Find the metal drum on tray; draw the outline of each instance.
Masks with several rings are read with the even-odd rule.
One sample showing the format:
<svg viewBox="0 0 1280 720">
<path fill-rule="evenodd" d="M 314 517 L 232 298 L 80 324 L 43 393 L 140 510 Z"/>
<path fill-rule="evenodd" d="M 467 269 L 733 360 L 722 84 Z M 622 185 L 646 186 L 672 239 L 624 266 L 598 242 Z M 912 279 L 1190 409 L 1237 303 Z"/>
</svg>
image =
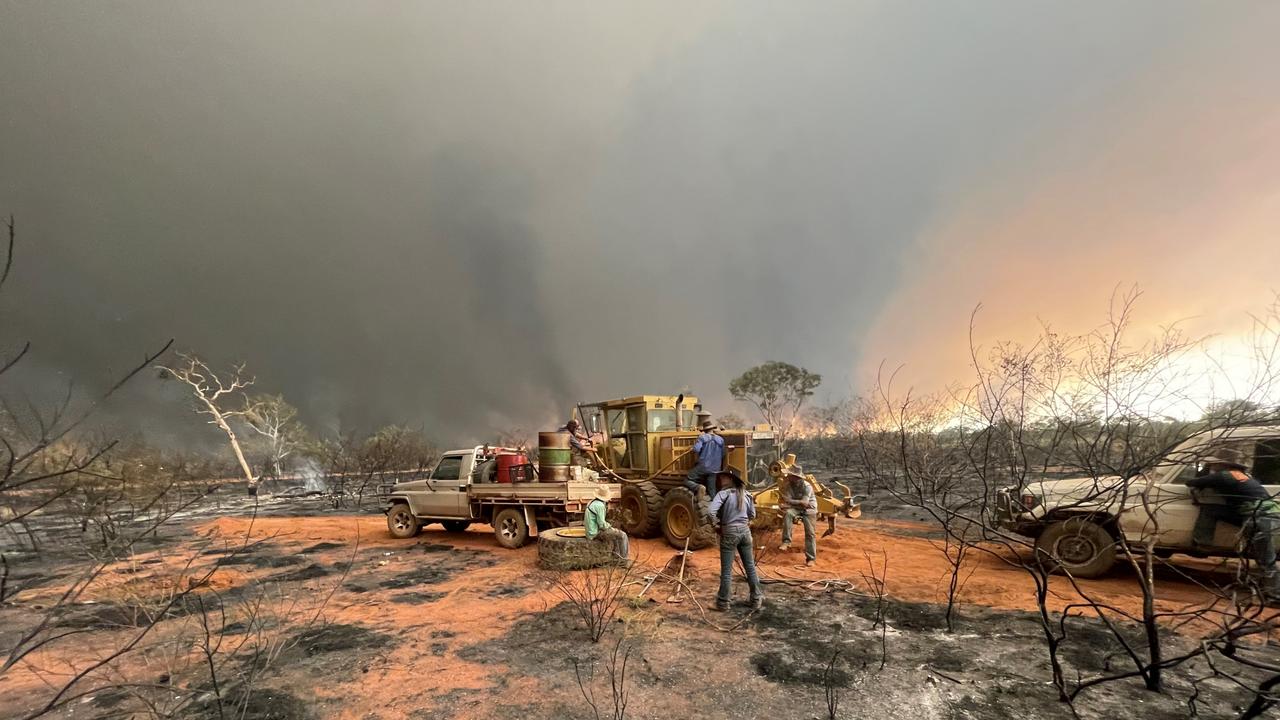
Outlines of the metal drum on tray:
<svg viewBox="0 0 1280 720">
<path fill-rule="evenodd" d="M 543 482 L 567 482 L 570 478 L 570 471 L 572 456 L 569 432 L 539 432 L 539 480 Z"/>
</svg>

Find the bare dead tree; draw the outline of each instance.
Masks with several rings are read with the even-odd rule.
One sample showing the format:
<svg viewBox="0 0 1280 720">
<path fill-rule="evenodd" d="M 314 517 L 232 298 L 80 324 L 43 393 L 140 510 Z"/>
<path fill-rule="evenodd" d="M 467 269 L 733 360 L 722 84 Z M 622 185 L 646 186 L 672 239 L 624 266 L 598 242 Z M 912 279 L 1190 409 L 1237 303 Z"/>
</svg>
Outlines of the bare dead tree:
<svg viewBox="0 0 1280 720">
<path fill-rule="evenodd" d="M 226 436 L 246 480 L 249 492 L 256 495 L 258 479 L 248 463 L 240 442 L 231 424 L 231 419 L 244 416 L 243 401 L 244 390 L 254 384 L 254 378 L 244 376 L 244 364 L 234 365 L 227 376 L 221 377 L 202 360 L 193 354 L 178 353 L 178 361 L 170 366 L 157 365 L 163 379 L 174 379 L 185 384 L 195 399 L 196 412 L 209 418 L 208 422 L 221 430 Z"/>
<path fill-rule="evenodd" d="M 632 565 L 609 564 L 604 566 L 582 570 L 551 571 L 550 582 L 556 593 L 570 604 L 592 643 L 598 643 L 613 620 L 624 597 L 624 588 L 631 584 L 633 574 Z"/>
<path fill-rule="evenodd" d="M 981 502 L 975 510 L 961 509 L 957 515 L 979 527 L 982 542 L 971 546 L 1026 572 L 1033 583 L 1054 684 L 1062 701 L 1075 702 L 1088 687 L 1138 677 L 1152 691 L 1165 691 L 1164 672 L 1208 651 L 1202 649 L 1169 657 L 1160 633 L 1161 626 L 1237 615 L 1222 606 L 1238 589 L 1201 586 L 1216 599 L 1204 606 L 1171 612 L 1159 610 L 1158 568 L 1180 572 L 1160 556 L 1160 507 L 1167 502 L 1156 480 L 1173 464 L 1194 463 L 1191 457 L 1174 458 L 1174 450 L 1199 437 L 1225 437 L 1241 428 L 1278 421 L 1274 403 L 1275 337 L 1259 331 L 1253 387 L 1232 386 L 1232 392 L 1251 401 L 1235 406 L 1249 411 L 1206 413 L 1199 419 L 1187 419 L 1188 408 L 1204 410 L 1202 389 L 1207 380 L 1223 380 L 1202 368 L 1203 345 L 1172 326 L 1138 340 L 1133 339 L 1133 309 L 1140 295 L 1134 292 L 1116 295 L 1107 322 L 1084 336 L 1065 336 L 1046 328 L 1031 346 L 999 343 L 984 357 L 975 343 L 970 346 L 977 382 L 957 394 L 951 429 L 936 433 L 940 440 L 949 434 L 977 478 Z M 1059 538 L 1098 545 L 1092 557 L 1105 564 L 1115 558 L 1129 568 L 1142 595 L 1142 611 L 1133 614 L 1092 597 L 1090 587 L 1078 581 L 1058 554 Z M 1089 615 L 1110 631 L 1129 669 L 1109 670 L 1068 683 L 1058 652 L 1068 635 L 1065 617 L 1077 613 Z M 1034 509 L 1043 494 L 1041 480 L 1055 475 L 1075 478 L 1069 499 L 1056 501 L 1045 521 L 1052 524 L 1037 538 L 1022 537 L 999 520 L 1002 513 Z M 1058 620 L 1048 606 L 1051 574 L 1061 573 L 1082 601 L 1068 604 Z M 944 503 L 925 498 L 940 513 Z"/>
<path fill-rule="evenodd" d="M 212 488 L 188 462 L 126 445 L 92 433 L 90 419 L 97 408 L 167 352 L 171 342 L 127 372 L 103 392 L 84 401 L 71 391 L 43 405 L 8 387 L 9 373 L 28 353 L 29 343 L 0 363 L 0 535 L 58 556 L 69 572 L 56 578 L 53 595 L 32 601 L 21 581 L 12 583 L 10 555 L 0 552 L 0 598 L 25 610 L 7 627 L 0 651 L 0 683 L 20 672 L 35 677 L 47 692 L 18 708 L 6 694 L 6 707 L 29 719 L 58 713 L 98 692 L 120 693 L 138 700 L 120 715 L 139 717 L 179 717 L 204 695 L 204 679 L 216 686 L 219 697 L 248 688 L 242 675 L 246 653 L 256 647 L 252 641 L 232 641 L 222 622 L 229 606 L 209 580 L 231 558 L 254 547 L 248 537 L 215 559 L 200 549 L 153 566 L 145 580 L 123 586 L 106 579 L 141 572 L 133 557 L 138 542 L 206 498 Z M 318 619 L 318 613 L 279 615 L 266 586 L 254 612 L 277 634 Z M 2 288 L 13 266 L 16 231 L 10 218 L 7 250 L 0 282 Z M 118 631 L 94 644 L 93 652 L 84 652 L 86 634 L 107 622 Z M 171 658 L 170 672 L 157 679 L 146 663 L 157 657 Z M 82 543 L 66 542 L 68 521 L 81 528 Z M 110 583 L 114 595 L 111 603 L 90 603 Z M 57 533 L 62 542 L 44 544 L 45 533 Z M 326 602 L 328 597 L 310 597 L 305 603 Z M 119 611 L 119 617 L 98 615 L 103 610 Z M 119 596 L 121 586 L 135 589 Z"/>
<path fill-rule="evenodd" d="M 837 720 L 839 707 L 842 693 L 834 672 L 836 663 L 840 655 L 840 651 L 836 650 L 833 654 L 824 671 L 822 678 L 828 720 Z"/>
<path fill-rule="evenodd" d="M 867 571 L 860 573 L 865 585 L 875 599 L 873 629 L 879 628 L 881 652 L 879 669 L 883 670 L 887 663 L 887 635 L 888 627 L 885 616 L 887 605 L 886 582 L 888 570 L 888 555 L 882 548 L 880 555 L 878 567 L 869 551 L 864 550 L 863 554 L 867 565 Z"/>
<path fill-rule="evenodd" d="M 924 511 L 941 531 L 942 539 L 929 541 L 948 562 L 945 619 L 947 631 L 953 633 L 957 598 L 974 569 L 967 566 L 968 551 L 978 535 L 972 516 L 982 500 L 974 485 L 968 482 L 969 466 L 944 428 L 949 419 L 944 396 L 917 396 L 909 390 L 900 397 L 894 396 L 893 376 L 885 378 L 882 372 L 877 382 L 875 398 L 863 404 L 856 422 L 858 446 L 865 472 L 904 504 Z"/>
<path fill-rule="evenodd" d="M 584 674 L 581 661 L 576 658 L 571 659 L 577 683 L 584 700 L 591 709 L 595 720 L 625 720 L 629 697 L 628 680 L 628 662 L 632 648 L 623 634 L 615 642 L 610 652 L 605 659 L 605 669 L 610 695 L 610 704 L 602 714 L 600 706 L 601 702 L 597 700 L 595 688 L 595 661 L 588 663 Z"/>
<path fill-rule="evenodd" d="M 298 411 L 280 395 L 258 395 L 245 398 L 241 416 L 247 425 L 266 443 L 268 458 L 274 477 L 278 479 L 283 475 L 285 462 L 307 442 L 307 432 L 297 418 Z"/>
</svg>

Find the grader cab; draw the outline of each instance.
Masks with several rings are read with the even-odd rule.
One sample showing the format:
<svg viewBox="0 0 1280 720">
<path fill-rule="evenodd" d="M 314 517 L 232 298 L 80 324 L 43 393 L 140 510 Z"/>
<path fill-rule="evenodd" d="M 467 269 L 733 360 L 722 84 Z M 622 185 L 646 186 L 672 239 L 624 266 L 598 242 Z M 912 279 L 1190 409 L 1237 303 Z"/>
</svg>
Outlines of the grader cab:
<svg viewBox="0 0 1280 720">
<path fill-rule="evenodd" d="M 680 395 L 674 396 L 643 395 L 583 405 L 577 408 L 582 423 L 597 440 L 596 459 L 606 475 L 615 475 L 623 481 L 620 502 L 620 527 L 632 537 L 654 537 L 660 533 L 676 548 L 698 549 L 711 544 L 716 536 L 705 520 L 709 499 L 690 492 L 684 485 L 685 477 L 698 460 L 691 450 L 699 435 L 696 419 L 703 408 L 696 397 Z M 725 439 L 726 465 L 745 476 L 750 469 L 748 456 L 754 432 L 746 429 L 726 429 L 718 432 Z"/>
</svg>

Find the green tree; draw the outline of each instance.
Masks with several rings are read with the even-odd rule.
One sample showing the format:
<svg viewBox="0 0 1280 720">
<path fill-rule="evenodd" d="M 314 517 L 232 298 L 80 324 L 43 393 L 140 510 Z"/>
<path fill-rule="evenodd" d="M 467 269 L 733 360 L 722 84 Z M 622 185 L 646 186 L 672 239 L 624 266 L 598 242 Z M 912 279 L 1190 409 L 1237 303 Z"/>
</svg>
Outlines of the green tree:
<svg viewBox="0 0 1280 720">
<path fill-rule="evenodd" d="M 749 402 L 755 406 L 764 420 L 773 426 L 778 447 L 785 450 L 788 437 L 805 402 L 821 382 L 821 376 L 804 368 L 781 362 L 770 361 L 749 369 L 730 382 L 729 391 L 736 400 Z"/>
</svg>

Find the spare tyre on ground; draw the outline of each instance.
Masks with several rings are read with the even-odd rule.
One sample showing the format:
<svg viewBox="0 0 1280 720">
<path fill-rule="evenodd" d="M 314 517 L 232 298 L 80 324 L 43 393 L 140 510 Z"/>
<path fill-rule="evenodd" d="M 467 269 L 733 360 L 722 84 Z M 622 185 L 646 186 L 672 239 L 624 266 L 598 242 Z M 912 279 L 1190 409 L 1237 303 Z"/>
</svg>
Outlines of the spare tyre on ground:
<svg viewBox="0 0 1280 720">
<path fill-rule="evenodd" d="M 613 551 L 613 543 L 588 540 L 583 527 L 565 527 L 543 530 L 538 535 L 538 546 L 539 566 L 544 569 L 561 570 L 579 570 L 617 564 L 621 564 L 621 560 Z"/>
</svg>

